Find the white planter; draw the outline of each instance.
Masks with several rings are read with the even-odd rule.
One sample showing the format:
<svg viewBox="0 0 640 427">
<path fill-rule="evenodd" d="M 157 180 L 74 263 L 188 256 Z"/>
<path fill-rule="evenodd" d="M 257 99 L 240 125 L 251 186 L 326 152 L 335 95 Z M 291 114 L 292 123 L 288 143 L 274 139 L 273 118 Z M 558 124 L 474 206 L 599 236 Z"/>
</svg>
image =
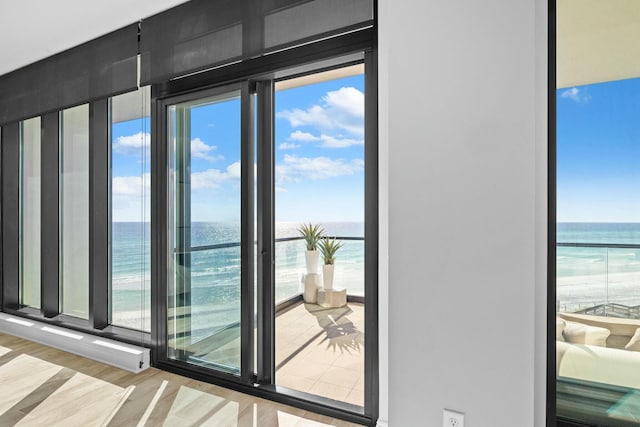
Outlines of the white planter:
<svg viewBox="0 0 640 427">
<path fill-rule="evenodd" d="M 332 290 L 333 286 L 334 272 L 334 265 L 328 265 L 324 264 L 322 268 L 323 272 L 323 285 L 325 290 Z"/>
<path fill-rule="evenodd" d="M 318 274 L 307 274 L 304 278 L 304 287 L 303 298 L 305 303 L 317 303 L 317 295 L 319 284 L 319 279 Z"/>
<path fill-rule="evenodd" d="M 307 274 L 317 274 L 318 270 L 319 253 L 317 250 L 311 251 L 306 250 L 305 255 L 305 260 L 306 264 Z"/>
</svg>

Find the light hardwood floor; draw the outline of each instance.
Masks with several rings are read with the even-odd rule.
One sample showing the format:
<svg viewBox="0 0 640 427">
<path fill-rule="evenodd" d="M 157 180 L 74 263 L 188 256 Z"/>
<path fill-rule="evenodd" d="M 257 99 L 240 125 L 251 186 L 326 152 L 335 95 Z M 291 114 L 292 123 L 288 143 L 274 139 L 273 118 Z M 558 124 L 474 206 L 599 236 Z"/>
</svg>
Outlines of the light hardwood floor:
<svg viewBox="0 0 640 427">
<path fill-rule="evenodd" d="M 204 426 L 227 427 L 357 426 L 350 423 L 294 408 L 151 368 L 137 375 L 87 359 L 11 336 L 0 334 L 0 426 L 83 426 Z"/>
</svg>

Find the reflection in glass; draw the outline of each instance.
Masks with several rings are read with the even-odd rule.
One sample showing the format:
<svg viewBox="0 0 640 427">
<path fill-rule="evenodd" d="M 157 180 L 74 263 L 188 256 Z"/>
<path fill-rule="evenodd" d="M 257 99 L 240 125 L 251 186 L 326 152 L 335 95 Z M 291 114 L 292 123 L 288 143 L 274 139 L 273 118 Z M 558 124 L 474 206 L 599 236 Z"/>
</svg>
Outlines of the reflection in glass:
<svg viewBox="0 0 640 427">
<path fill-rule="evenodd" d="M 143 87 L 136 91 L 113 97 L 111 101 L 112 141 L 111 152 L 111 324 L 138 330 L 150 331 L 150 192 L 150 87 Z"/>
<path fill-rule="evenodd" d="M 21 122 L 21 156 L 20 215 L 20 297 L 22 305 L 40 308 L 41 298 L 41 245 L 40 241 L 41 219 L 41 121 L 39 117 Z"/>
<path fill-rule="evenodd" d="M 574 421 L 578 424 L 605 426 L 637 426 L 640 420 L 640 208 L 638 202 L 640 127 L 637 119 L 640 113 L 640 75 L 637 61 L 618 55 L 630 39 L 628 28 L 639 28 L 637 20 L 640 4 L 634 3 L 626 7 L 607 2 L 559 1 L 557 5 L 557 83 L 555 100 L 556 114 L 556 242 L 556 330 L 555 337 L 556 357 L 556 412 L 559 418 Z M 605 40 L 600 36 L 604 27 L 608 35 Z M 589 64 L 606 64 L 606 67 L 594 67 Z M 603 43 L 592 43 L 596 39 Z"/>
<path fill-rule="evenodd" d="M 169 175 L 169 226 L 168 245 L 170 253 L 168 301 L 168 356 L 172 358 L 237 374 L 240 368 L 240 296 L 241 274 L 240 251 L 240 140 L 240 93 L 235 91 L 224 95 L 173 105 L 168 107 Z"/>
<path fill-rule="evenodd" d="M 62 111 L 60 115 L 60 271 L 61 313 L 86 319 L 88 318 L 89 264 L 89 108 L 86 104 Z"/>
</svg>

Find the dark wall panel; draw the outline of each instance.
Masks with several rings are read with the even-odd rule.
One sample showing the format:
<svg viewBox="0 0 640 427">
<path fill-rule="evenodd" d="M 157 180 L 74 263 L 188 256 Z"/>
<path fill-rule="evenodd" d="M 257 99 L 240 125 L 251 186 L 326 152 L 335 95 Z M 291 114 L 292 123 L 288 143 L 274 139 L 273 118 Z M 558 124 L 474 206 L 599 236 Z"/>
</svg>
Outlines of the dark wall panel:
<svg viewBox="0 0 640 427">
<path fill-rule="evenodd" d="M 47 317 L 55 317 L 59 311 L 59 113 L 51 113 L 42 117 L 41 153 L 42 157 L 42 190 L 41 195 L 42 225 L 42 267 L 42 312 Z"/>
<path fill-rule="evenodd" d="M 0 77 L 0 124 L 28 118 L 124 92 L 135 89 L 137 82 L 138 23 L 124 28 Z"/>
<path fill-rule="evenodd" d="M 373 18 L 373 0 L 267 0 L 194 0 L 144 20 L 141 24 L 140 49 L 141 53 L 141 84 L 161 83 L 180 76 L 237 61 L 250 59 L 272 52 L 320 39 L 335 34 L 371 25 Z"/>
<path fill-rule="evenodd" d="M 110 140 L 109 100 L 105 99 L 91 103 L 90 108 L 90 133 L 91 141 L 89 149 L 90 165 L 89 191 L 90 195 L 89 208 L 90 219 L 89 240 L 90 244 L 89 273 L 90 278 L 89 301 L 90 320 L 94 328 L 101 329 L 109 325 L 109 309 L 110 287 L 109 279 L 110 223 L 110 190 L 110 152 L 109 148 Z"/>
<path fill-rule="evenodd" d="M 166 81 L 175 76 L 240 59 L 243 53 L 242 36 L 242 20 L 246 2 L 233 0 L 193 0 L 144 20 L 142 24 L 140 41 L 141 61 L 141 83 L 146 84 Z"/>
<path fill-rule="evenodd" d="M 17 309 L 19 302 L 19 218 L 20 211 L 19 206 L 20 145 L 20 123 L 15 123 L 3 127 L 2 132 L 2 211 L 3 277 L 3 307 Z"/>
<path fill-rule="evenodd" d="M 325 34 L 360 23 L 369 21 L 373 19 L 373 5 L 371 0 L 314 0 L 316 1 L 297 2 L 274 12 L 265 13 L 264 34 L 264 48 L 269 49 L 284 46 L 303 40 L 312 39 L 316 36 Z"/>
</svg>

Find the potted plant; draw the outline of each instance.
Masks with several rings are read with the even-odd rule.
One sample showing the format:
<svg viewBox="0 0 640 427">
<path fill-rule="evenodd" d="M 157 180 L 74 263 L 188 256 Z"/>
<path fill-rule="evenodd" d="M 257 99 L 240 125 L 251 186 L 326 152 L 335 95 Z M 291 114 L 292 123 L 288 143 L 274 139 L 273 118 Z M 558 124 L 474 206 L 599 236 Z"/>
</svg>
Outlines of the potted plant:
<svg viewBox="0 0 640 427">
<path fill-rule="evenodd" d="M 319 255 L 317 249 L 318 243 L 322 237 L 324 230 L 319 224 L 314 225 L 310 223 L 301 225 L 298 229 L 299 232 L 305 241 L 306 247 L 305 258 L 307 274 L 317 274 L 318 266 L 318 261 Z"/>
<path fill-rule="evenodd" d="M 318 246 L 323 257 L 324 264 L 323 267 L 323 284 L 325 290 L 331 290 L 333 286 L 335 256 L 337 251 L 342 247 L 343 243 L 336 240 L 335 238 L 331 239 L 325 237 L 320 241 Z"/>
</svg>

